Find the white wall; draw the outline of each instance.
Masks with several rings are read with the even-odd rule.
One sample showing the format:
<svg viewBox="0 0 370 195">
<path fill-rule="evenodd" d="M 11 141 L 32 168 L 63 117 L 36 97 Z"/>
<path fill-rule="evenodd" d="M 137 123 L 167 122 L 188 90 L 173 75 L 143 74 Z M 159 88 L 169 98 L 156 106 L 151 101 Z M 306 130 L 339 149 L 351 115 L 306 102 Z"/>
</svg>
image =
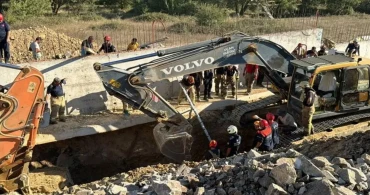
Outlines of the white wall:
<svg viewBox="0 0 370 195">
<path fill-rule="evenodd" d="M 35 67 L 44 73 L 45 81 L 46 86 L 50 84 L 55 77 L 66 78 L 68 79 L 65 89 L 68 111 L 69 114 L 91 114 L 108 109 L 122 109 L 121 101 L 107 94 L 103 87 L 99 78 L 93 69 L 93 63 L 98 62 L 103 63 L 155 52 L 156 51 L 152 49 L 141 51 L 107 55 L 93 56 L 51 61 L 21 64 L 22 65 L 30 65 Z M 289 32 L 278 34 L 262 35 L 263 38 L 268 39 L 281 45 L 289 51 L 293 50 L 299 42 L 307 44 L 308 47 L 319 46 L 321 42 L 322 29 L 316 29 L 314 30 Z M 165 98 L 176 97 L 179 90 L 178 83 L 171 80 L 165 80 L 150 84 Z M 0 67 L 0 84 L 10 84 L 20 71 Z M 157 58 L 156 56 L 139 61 L 131 62 L 115 66 L 121 68 L 126 68 L 131 67 L 140 63 L 145 63 Z M 238 70 L 243 71 L 244 65 L 240 65 Z M 242 82 L 244 82 L 244 78 L 240 77 Z"/>
</svg>

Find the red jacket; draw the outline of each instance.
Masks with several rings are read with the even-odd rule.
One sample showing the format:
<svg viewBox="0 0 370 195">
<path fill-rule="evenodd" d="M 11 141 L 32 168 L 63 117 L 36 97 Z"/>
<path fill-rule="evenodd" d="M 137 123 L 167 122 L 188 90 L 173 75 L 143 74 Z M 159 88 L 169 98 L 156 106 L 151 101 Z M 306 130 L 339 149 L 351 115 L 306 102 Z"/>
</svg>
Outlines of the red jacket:
<svg viewBox="0 0 370 195">
<path fill-rule="evenodd" d="M 246 64 L 244 71 L 245 74 L 250 73 L 256 73 L 257 76 L 258 72 L 258 66 L 253 64 Z"/>
</svg>

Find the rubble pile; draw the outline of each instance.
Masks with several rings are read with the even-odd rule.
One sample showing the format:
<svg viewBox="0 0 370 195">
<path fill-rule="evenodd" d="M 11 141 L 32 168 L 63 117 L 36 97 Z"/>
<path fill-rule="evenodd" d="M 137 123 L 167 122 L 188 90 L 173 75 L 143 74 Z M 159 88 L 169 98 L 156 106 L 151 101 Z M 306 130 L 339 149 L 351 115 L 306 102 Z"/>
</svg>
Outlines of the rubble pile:
<svg viewBox="0 0 370 195">
<path fill-rule="evenodd" d="M 338 157 L 332 158 L 324 156 L 318 156 L 311 159 L 292 149 L 287 150 L 280 150 L 275 153 L 267 153 L 261 154 L 253 150 L 233 157 L 208 161 L 198 162 L 186 162 L 181 165 L 171 164 L 140 168 L 129 172 L 120 174 L 94 182 L 88 184 L 78 185 L 63 189 L 59 194 L 74 194 L 79 195 L 100 194 L 137 195 L 135 194 L 156 195 L 179 195 L 183 194 L 194 195 L 281 195 L 285 195 L 292 194 L 296 195 L 341 194 L 346 195 L 363 194 L 367 192 L 369 188 L 370 176 L 370 155 L 364 154 L 355 160 L 342 158 Z"/>
<path fill-rule="evenodd" d="M 57 59 L 66 56 L 71 57 L 80 56 L 80 47 L 82 40 L 70 37 L 64 34 L 56 32 L 48 28 L 44 27 L 39 27 L 33 28 L 31 27 L 26 29 L 12 30 L 10 34 L 10 45 L 11 59 L 11 63 L 21 63 L 33 61 L 32 53 L 29 49 L 30 43 L 34 41 L 38 35 L 44 39 L 40 45 L 43 56 L 43 60 Z"/>
</svg>

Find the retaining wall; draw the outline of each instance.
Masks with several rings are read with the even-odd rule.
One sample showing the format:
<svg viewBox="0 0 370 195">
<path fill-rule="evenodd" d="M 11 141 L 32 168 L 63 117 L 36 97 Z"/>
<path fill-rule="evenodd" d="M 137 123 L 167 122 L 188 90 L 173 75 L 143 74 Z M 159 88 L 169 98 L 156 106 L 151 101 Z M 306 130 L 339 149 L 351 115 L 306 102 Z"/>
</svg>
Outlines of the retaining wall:
<svg viewBox="0 0 370 195">
<path fill-rule="evenodd" d="M 76 115 L 81 114 L 91 114 L 108 109 L 121 109 L 122 105 L 121 101 L 107 94 L 92 66 L 96 62 L 103 63 L 150 53 L 155 52 L 154 48 L 142 51 L 105 55 L 93 56 L 59 60 L 21 64 L 22 65 L 30 65 L 35 67 L 44 73 L 45 81 L 45 86 L 48 86 L 52 81 L 54 77 L 67 78 L 67 84 L 65 86 L 68 114 Z M 281 45 L 291 52 L 299 42 L 307 44 L 309 47 L 316 46 L 320 46 L 321 41 L 322 29 L 315 29 L 311 30 L 289 32 L 277 34 L 263 35 L 263 38 L 268 39 Z M 177 82 L 172 79 L 149 84 L 166 99 L 176 96 L 179 88 Z M 0 71 L 1 75 L 0 80 L 0 84 L 10 84 L 20 71 L 0 67 Z M 146 59 L 114 66 L 121 68 L 126 68 L 131 67 L 140 63 L 146 63 L 158 57 L 152 57 Z M 245 65 L 241 65 L 238 70 L 242 71 Z M 240 85 L 244 85 L 244 80 L 241 76 L 241 81 Z"/>
</svg>

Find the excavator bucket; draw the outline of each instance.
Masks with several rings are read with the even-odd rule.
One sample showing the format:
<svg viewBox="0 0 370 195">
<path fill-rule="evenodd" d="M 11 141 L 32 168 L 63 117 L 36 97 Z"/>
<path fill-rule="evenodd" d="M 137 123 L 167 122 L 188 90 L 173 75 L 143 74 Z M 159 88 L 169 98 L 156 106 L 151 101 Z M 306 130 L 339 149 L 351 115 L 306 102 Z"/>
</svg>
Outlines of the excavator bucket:
<svg viewBox="0 0 370 195">
<path fill-rule="evenodd" d="M 109 94 L 119 98 L 122 102 L 127 103 L 140 110 L 150 116 L 157 119 L 159 123 L 153 130 L 153 134 L 157 145 L 161 153 L 167 157 L 177 162 L 181 162 L 190 158 L 190 151 L 193 140 L 192 141 L 191 133 L 192 127 L 188 121 L 162 97 L 146 84 L 135 84 L 137 78 L 132 72 L 108 66 L 103 66 L 98 63 L 94 64 L 94 68 L 102 81 L 103 85 Z"/>
</svg>

